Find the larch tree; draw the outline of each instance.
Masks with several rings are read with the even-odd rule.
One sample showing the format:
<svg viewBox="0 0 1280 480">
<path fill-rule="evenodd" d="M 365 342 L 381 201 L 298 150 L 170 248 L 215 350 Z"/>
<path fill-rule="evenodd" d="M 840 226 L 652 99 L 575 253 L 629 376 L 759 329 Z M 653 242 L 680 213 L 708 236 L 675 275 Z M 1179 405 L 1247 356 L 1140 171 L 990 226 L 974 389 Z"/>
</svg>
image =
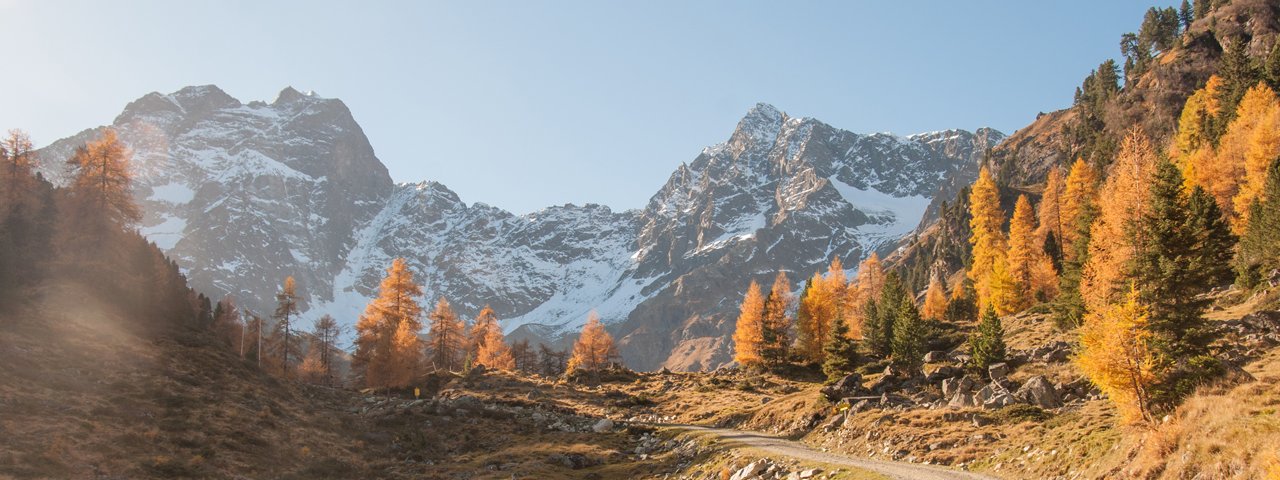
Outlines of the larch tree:
<svg viewBox="0 0 1280 480">
<path fill-rule="evenodd" d="M 589 314 L 587 322 L 584 326 L 578 339 L 574 345 L 572 354 L 568 362 L 567 371 L 572 372 L 578 371 L 597 372 L 607 367 L 620 357 L 612 337 L 605 329 L 598 315 L 594 311 Z"/>
<path fill-rule="evenodd" d="M 1121 301 L 1105 305 L 1095 312 L 1090 312 L 1080 331 L 1080 349 L 1076 358 L 1077 364 L 1086 377 L 1114 402 L 1123 420 L 1132 423 L 1152 421 L 1150 390 L 1157 379 L 1155 372 L 1157 362 L 1155 354 L 1150 347 L 1149 314 L 1136 288 L 1131 288 Z"/>
<path fill-rule="evenodd" d="M 497 316 L 495 311 L 489 305 L 485 305 L 477 315 L 475 321 L 471 326 L 467 336 L 467 350 L 468 354 L 471 358 L 478 359 L 479 352 L 486 339 L 490 329 L 498 326 Z"/>
<path fill-rule="evenodd" d="M 1273 161 L 1265 178 L 1264 189 L 1250 207 L 1250 220 L 1239 242 L 1239 252 L 1234 262 L 1238 277 L 1244 286 L 1251 287 L 1280 268 L 1280 158 Z"/>
<path fill-rule="evenodd" d="M 1054 261 L 1044 249 L 1040 238 L 1037 234 L 1036 220 L 1027 197 L 1023 195 L 1018 198 L 1010 228 L 1008 261 L 1010 266 L 1010 274 L 1015 284 L 1015 309 L 1021 310 L 1041 300 L 1050 300 L 1057 292 L 1058 273 L 1054 266 Z"/>
<path fill-rule="evenodd" d="M 1210 77 L 1205 87 L 1197 90 L 1188 98 L 1181 113 L 1175 135 L 1171 147 L 1170 156 L 1178 161 L 1185 175 L 1195 152 L 1210 151 L 1212 147 L 1214 125 L 1220 114 L 1218 97 L 1222 84 L 1222 79 L 1215 75 Z"/>
<path fill-rule="evenodd" d="M 132 177 L 130 166 L 131 154 L 119 140 L 114 129 L 107 129 L 99 139 L 77 149 L 68 162 L 75 174 L 71 186 L 71 192 L 83 214 L 78 220 L 92 222 L 87 226 L 126 228 L 141 220 L 141 212 L 134 202 L 131 191 Z M 98 219 L 106 224 L 102 225 L 90 219 Z"/>
<path fill-rule="evenodd" d="M 29 136 L 21 130 L 10 130 L 7 137 L 0 141 L 0 193 L 5 205 L 12 209 L 25 203 L 35 191 L 34 183 L 35 179 L 33 174 L 35 163 L 35 152 Z"/>
<path fill-rule="evenodd" d="M 1138 246 L 1142 244 L 1145 232 L 1130 229 L 1147 213 L 1151 189 L 1147 187 L 1156 167 L 1156 155 L 1146 136 L 1135 126 L 1122 142 L 1120 151 L 1100 192 L 1098 214 L 1090 230 L 1091 239 L 1088 252 L 1088 263 L 1084 265 L 1080 287 L 1081 296 L 1088 310 L 1095 311 L 1120 300 L 1124 293 L 1129 275 L 1128 266 L 1136 256 Z"/>
<path fill-rule="evenodd" d="M 924 318 L 935 320 L 942 320 L 945 316 L 948 303 L 948 298 L 941 281 L 936 277 L 932 277 L 926 292 L 922 312 Z"/>
<path fill-rule="evenodd" d="M 994 304 L 998 310 L 1006 310 L 1011 307 L 995 300 L 999 296 L 1003 296 L 1002 292 L 995 291 L 1003 281 L 995 275 L 1000 263 L 1004 263 L 1007 250 L 1007 240 L 1003 232 L 1004 214 L 1000 207 L 998 188 L 988 169 L 984 166 L 970 191 L 970 223 L 971 235 L 969 241 L 972 246 L 972 262 L 967 275 L 974 283 L 978 298 L 979 309 L 985 309 L 987 305 Z"/>
<path fill-rule="evenodd" d="M 422 288 L 414 282 L 413 275 L 404 259 L 399 257 L 393 261 L 380 285 L 378 295 L 366 308 L 356 324 L 357 335 L 353 357 L 353 367 L 363 375 L 366 386 L 376 388 L 403 387 L 407 383 L 398 383 L 405 377 L 398 372 L 411 371 L 409 378 L 415 378 L 423 360 L 421 347 L 410 352 L 401 347 L 408 339 L 402 338 L 397 342 L 397 333 L 402 330 L 409 332 L 416 338 L 421 331 L 422 308 L 415 300 L 422 295 Z"/>
<path fill-rule="evenodd" d="M 1037 211 L 1038 226 L 1035 234 L 1037 247 L 1048 255 L 1056 263 L 1061 263 L 1064 222 L 1062 213 L 1063 177 L 1060 169 L 1056 167 L 1050 170 L 1046 183 Z"/>
<path fill-rule="evenodd" d="M 466 359 L 467 351 L 467 341 L 465 327 L 462 321 L 445 298 L 439 298 L 433 311 L 428 315 L 429 325 L 427 340 L 428 361 L 433 369 L 437 371 L 456 371 L 462 368 Z"/>
<path fill-rule="evenodd" d="M 771 366 L 777 366 L 786 362 L 790 354 L 790 349 L 792 341 L 792 319 L 788 313 L 792 300 L 789 282 L 784 272 L 778 272 L 769 294 L 765 297 L 763 313 L 763 339 L 762 356 L 766 365 Z"/>
<path fill-rule="evenodd" d="M 312 342 L 309 353 L 314 354 L 316 365 L 316 372 L 320 375 L 321 383 L 327 385 L 332 385 L 336 383 L 337 377 L 335 373 L 335 361 L 341 353 L 341 349 L 337 345 L 342 329 L 333 317 L 326 314 L 317 319 L 314 323 L 312 329 Z"/>
<path fill-rule="evenodd" d="M 733 336 L 734 346 L 734 361 L 745 368 L 760 368 L 764 366 L 763 354 L 764 344 L 764 327 L 763 323 L 764 303 L 764 297 L 758 284 L 753 280 L 749 286 L 740 306 L 740 313 L 737 320 Z"/>
<path fill-rule="evenodd" d="M 1273 91 L 1262 82 L 1246 91 L 1240 102 L 1234 119 L 1228 124 L 1212 159 L 1195 166 L 1193 184 L 1202 186 L 1217 199 L 1222 210 L 1229 216 L 1236 231 L 1242 231 L 1245 224 L 1248 207 L 1261 188 L 1266 167 L 1280 152 L 1280 102 Z"/>
<path fill-rule="evenodd" d="M 402 322 L 397 326 L 391 341 L 392 356 L 398 360 L 390 365 L 388 376 L 388 384 L 395 386 L 404 386 L 411 385 L 422 368 L 421 363 L 422 342 L 419 334 L 409 322 Z"/>
<path fill-rule="evenodd" d="M 843 317 L 847 286 L 841 261 L 837 258 L 832 260 L 826 276 L 815 274 L 808 284 L 800 301 L 797 318 L 798 337 L 797 342 L 797 352 L 807 363 L 820 364 L 825 356 L 823 351 L 834 327 L 835 319 Z"/>
<path fill-rule="evenodd" d="M 1066 178 L 1060 215 L 1064 222 L 1060 242 L 1065 262 L 1073 259 L 1076 249 L 1072 246 L 1079 235 L 1079 221 L 1089 207 L 1095 203 L 1097 197 L 1099 177 L 1095 169 L 1082 160 L 1078 158 L 1073 164 Z"/>
<path fill-rule="evenodd" d="M 495 312 L 487 304 L 477 316 L 475 324 L 472 328 L 471 336 L 476 347 L 474 355 L 476 363 L 492 369 L 510 371 L 515 369 L 515 360 L 510 347 L 506 342 Z"/>
<path fill-rule="evenodd" d="M 849 282 L 847 289 L 845 301 L 845 315 L 849 328 L 849 337 L 855 339 L 860 339 L 864 337 L 863 327 L 867 321 L 864 316 L 866 303 L 878 299 L 885 282 L 885 271 L 877 253 L 873 252 L 859 264 L 855 279 Z"/>
<path fill-rule="evenodd" d="M 282 376 L 288 377 L 288 369 L 292 362 L 298 361 L 299 350 L 295 349 L 298 343 L 294 337 L 293 330 L 293 322 L 298 312 L 296 285 L 293 276 L 289 276 L 284 279 L 281 291 L 276 295 L 277 307 L 272 317 L 275 322 L 275 328 L 280 336 L 279 349 Z"/>
</svg>

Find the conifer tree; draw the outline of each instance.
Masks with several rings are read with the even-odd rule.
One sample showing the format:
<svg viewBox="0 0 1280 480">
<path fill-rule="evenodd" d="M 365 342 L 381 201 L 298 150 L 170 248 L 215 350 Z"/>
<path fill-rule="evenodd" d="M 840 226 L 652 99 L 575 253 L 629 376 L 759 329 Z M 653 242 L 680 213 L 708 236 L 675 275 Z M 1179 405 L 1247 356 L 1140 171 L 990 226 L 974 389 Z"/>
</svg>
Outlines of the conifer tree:
<svg viewBox="0 0 1280 480">
<path fill-rule="evenodd" d="M 771 289 L 764 302 L 763 317 L 763 336 L 762 357 L 766 365 L 773 367 L 779 366 L 787 361 L 790 354 L 792 320 L 788 312 L 792 300 L 788 281 L 784 272 L 779 272 Z"/>
<path fill-rule="evenodd" d="M 445 298 L 441 297 L 437 302 L 435 309 L 429 315 L 429 328 L 427 338 L 428 362 L 433 369 L 439 371 L 456 371 L 462 368 L 464 361 L 468 358 L 467 345 L 464 325 Z"/>
<path fill-rule="evenodd" d="M 972 247 L 972 262 L 967 276 L 975 283 L 979 309 L 995 303 L 997 309 L 1009 307 L 995 302 L 995 298 L 1004 293 L 994 291 L 1001 279 L 996 278 L 997 263 L 1006 262 L 1007 240 L 1003 232 L 1004 214 L 1000 207 L 998 189 L 988 169 L 984 167 L 980 170 L 979 177 L 972 187 L 970 194 L 970 223 L 971 235 L 969 240 Z"/>
<path fill-rule="evenodd" d="M 1053 312 L 1056 325 L 1063 330 L 1069 330 L 1080 326 L 1083 322 L 1086 306 L 1080 289 L 1084 265 L 1088 263 L 1091 238 L 1091 228 L 1096 215 L 1096 208 L 1091 202 L 1082 205 L 1077 217 L 1073 220 L 1074 242 L 1070 253 L 1064 262 L 1059 284 L 1059 293 L 1053 305 Z"/>
<path fill-rule="evenodd" d="M 1064 263 L 1074 258 L 1075 252 L 1080 250 L 1073 246 L 1080 233 L 1079 222 L 1087 207 L 1095 204 L 1098 187 L 1098 173 L 1082 159 L 1078 158 L 1073 164 L 1066 178 L 1060 215 L 1066 223 L 1061 233 L 1060 243 L 1064 256 Z"/>
<path fill-rule="evenodd" d="M 940 281 L 934 276 L 930 281 L 925 297 L 922 314 L 925 318 L 935 320 L 943 320 L 945 316 L 948 303 L 946 294 Z"/>
<path fill-rule="evenodd" d="M 897 317 L 893 325 L 893 333 L 891 345 L 892 353 L 891 359 L 892 363 L 905 369 L 912 375 L 920 371 L 927 348 L 929 328 L 921 318 L 915 303 L 910 296 L 903 296 L 900 300 Z"/>
<path fill-rule="evenodd" d="M 81 227 L 102 229 L 109 228 L 127 228 L 141 220 L 141 213 L 134 201 L 131 192 L 132 176 L 130 168 L 131 154 L 119 140 L 114 129 L 107 129 L 99 139 L 77 149 L 68 162 L 75 173 L 70 189 L 82 213 L 76 220 L 84 222 Z"/>
<path fill-rule="evenodd" d="M 1233 120 L 1227 126 L 1212 160 L 1196 166 L 1197 177 L 1193 183 L 1202 186 L 1217 199 L 1221 208 L 1230 218 L 1233 228 L 1239 233 L 1245 227 L 1248 207 L 1261 189 L 1267 164 L 1280 153 L 1280 102 L 1272 90 L 1262 82 L 1246 91 L 1240 101 Z"/>
<path fill-rule="evenodd" d="M 1005 361 L 1006 353 L 1006 345 L 1004 341 L 1004 332 L 1000 317 L 993 308 L 989 307 L 983 314 L 975 332 L 969 337 L 970 365 L 974 370 L 980 373 L 986 372 L 990 365 Z"/>
<path fill-rule="evenodd" d="M 287 377 L 289 367 L 292 361 L 300 360 L 296 355 L 300 352 L 295 348 L 297 343 L 292 332 L 292 323 L 298 311 L 296 285 L 293 276 L 287 276 L 283 283 L 282 290 L 276 295 L 277 306 L 272 318 L 276 323 L 276 329 L 281 337 L 279 345 L 279 351 L 282 376 Z M 293 353 L 294 358 L 290 360 Z"/>
<path fill-rule="evenodd" d="M 33 173 L 35 162 L 35 155 L 33 146 L 29 137 L 25 132 L 18 130 L 10 130 L 8 136 L 0 141 L 0 200 L 11 209 L 25 204 L 35 193 L 35 177 Z M 0 215 L 6 215 L 11 213 L 0 211 Z"/>
<path fill-rule="evenodd" d="M 329 385 L 335 384 L 337 379 L 334 363 L 342 351 L 336 346 L 342 330 L 334 318 L 326 314 L 317 319 L 314 323 L 312 329 L 312 343 L 310 347 L 308 361 L 314 356 L 314 364 L 313 371 L 318 377 L 318 383 Z"/>
<path fill-rule="evenodd" d="M 740 307 L 740 314 L 737 320 L 733 337 L 735 348 L 734 360 L 745 368 L 758 368 L 763 367 L 764 331 L 763 319 L 764 307 L 764 298 L 758 284 L 753 280 L 748 288 Z"/>
<path fill-rule="evenodd" d="M 829 382 L 834 382 L 852 372 L 857 354 L 857 345 L 848 333 L 848 325 L 843 317 L 836 317 L 832 333 L 824 347 L 825 358 L 822 364 L 822 369 Z"/>
<path fill-rule="evenodd" d="M 387 275 L 380 284 L 378 295 L 366 308 L 356 324 L 357 335 L 353 357 L 353 367 L 362 374 L 366 386 L 377 388 L 400 387 L 408 384 L 400 382 L 406 377 L 402 372 L 409 371 L 408 378 L 416 378 L 423 361 L 421 348 L 408 350 L 409 334 L 416 338 L 422 328 L 421 318 L 422 309 L 415 299 L 422 295 L 422 289 L 414 282 L 412 273 L 403 258 L 396 258 L 387 271 Z"/>
<path fill-rule="evenodd" d="M 1150 391 L 1156 380 L 1156 356 L 1149 346 L 1151 333 L 1148 329 L 1148 311 L 1139 298 L 1139 291 L 1135 288 L 1130 288 L 1129 292 L 1121 301 L 1107 305 L 1095 312 L 1091 312 L 1081 328 L 1080 349 L 1075 361 L 1081 370 L 1117 407 L 1123 420 L 1131 423 L 1152 421 Z"/>
<path fill-rule="evenodd" d="M 1019 311 L 1032 305 L 1038 294 L 1042 294 L 1048 286 L 1043 284 L 1044 276 L 1041 272 L 1050 261 L 1036 240 L 1035 231 L 1035 219 L 1030 204 L 1025 195 L 1020 195 L 1016 204 L 1009 232 L 1009 250 L 1008 254 L 1009 274 L 1013 281 L 1012 302 L 1009 307 L 1011 311 Z"/>
<path fill-rule="evenodd" d="M 976 294 L 974 290 L 972 282 L 968 279 L 964 279 L 959 287 L 953 291 L 951 297 L 948 301 L 944 317 L 946 321 L 954 324 L 971 323 L 976 323 L 978 319 L 978 314 L 976 304 Z"/>
<path fill-rule="evenodd" d="M 511 350 L 506 342 L 501 328 L 495 324 L 486 330 L 484 340 L 476 356 L 476 362 L 489 368 L 506 371 L 511 371 L 515 369 L 515 360 Z"/>
<path fill-rule="evenodd" d="M 1062 212 L 1063 177 L 1060 169 L 1055 167 L 1050 170 L 1037 212 L 1038 226 L 1035 234 L 1037 246 L 1051 256 L 1055 255 L 1047 250 L 1046 243 L 1052 240 L 1059 243 L 1063 237 L 1063 228 L 1064 222 Z M 1055 262 L 1060 262 L 1061 258 L 1053 258 Z"/>
<path fill-rule="evenodd" d="M 1145 232 L 1134 232 L 1130 227 L 1148 213 L 1150 190 L 1148 182 L 1156 167 L 1156 155 L 1146 136 L 1135 126 L 1122 142 L 1121 150 L 1099 195 L 1099 213 L 1090 231 L 1089 260 L 1084 267 L 1080 289 L 1086 306 L 1090 310 L 1096 310 L 1120 300 L 1125 290 L 1129 271 L 1128 267 L 1137 254 L 1138 246 L 1142 244 Z"/>
<path fill-rule="evenodd" d="M 879 298 L 867 304 L 865 313 L 866 323 L 864 327 L 865 337 L 864 344 L 871 355 L 887 359 L 892 353 L 892 346 L 895 324 L 900 314 L 903 299 L 907 294 L 896 271 L 886 275 L 884 284 Z"/>
<path fill-rule="evenodd" d="M 596 372 L 608 366 L 618 358 L 618 353 L 612 338 L 606 331 L 598 316 L 594 311 L 588 315 L 588 320 L 575 344 L 566 369 L 570 372 L 579 371 Z"/>
<path fill-rule="evenodd" d="M 479 352 L 484 343 L 490 329 L 493 328 L 499 328 L 496 313 L 489 305 L 485 305 L 477 315 L 475 320 L 467 334 L 467 354 L 473 358 L 478 358 Z"/>
<path fill-rule="evenodd" d="M 845 317 L 844 308 L 847 286 L 841 261 L 837 258 L 831 262 L 826 278 L 816 273 L 807 285 L 801 298 L 797 318 L 802 321 L 797 322 L 798 332 L 797 352 L 805 362 L 819 365 L 824 357 L 823 350 L 833 330 L 835 319 Z"/>
<path fill-rule="evenodd" d="M 1267 173 L 1263 190 L 1250 207 L 1250 220 L 1240 240 L 1239 253 L 1234 262 L 1235 267 L 1242 284 L 1252 286 L 1264 276 L 1269 278 L 1273 272 L 1280 268 L 1280 158 L 1273 161 Z"/>
<path fill-rule="evenodd" d="M 879 296 L 885 281 L 885 273 L 879 257 L 877 253 L 873 252 L 859 264 L 855 279 L 849 283 L 845 298 L 845 315 L 849 329 L 850 338 L 860 339 L 864 336 L 863 327 L 866 323 L 866 319 L 863 315 L 865 310 L 864 306 L 867 302 L 876 300 Z"/>
<path fill-rule="evenodd" d="M 1201 316 L 1210 301 L 1201 296 L 1230 278 L 1229 261 L 1234 241 L 1215 205 L 1201 206 L 1202 211 L 1196 213 L 1208 218 L 1193 218 L 1181 173 L 1172 163 L 1165 160 L 1159 162 L 1150 183 L 1149 205 L 1144 214 L 1130 229 L 1132 235 L 1142 240 L 1133 259 L 1131 276 L 1148 313 L 1147 327 L 1152 333 L 1152 345 L 1156 354 L 1169 361 L 1205 354 L 1210 338 L 1208 328 Z"/>
</svg>

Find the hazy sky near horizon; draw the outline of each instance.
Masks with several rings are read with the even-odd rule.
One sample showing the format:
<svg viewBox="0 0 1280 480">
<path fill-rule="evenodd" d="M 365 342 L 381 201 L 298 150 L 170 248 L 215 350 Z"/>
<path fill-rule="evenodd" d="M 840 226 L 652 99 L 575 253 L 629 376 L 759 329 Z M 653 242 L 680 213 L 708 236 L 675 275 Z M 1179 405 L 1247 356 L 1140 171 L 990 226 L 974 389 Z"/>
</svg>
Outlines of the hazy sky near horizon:
<svg viewBox="0 0 1280 480">
<path fill-rule="evenodd" d="M 549 1 L 369 2 L 0 0 L 0 44 L 7 46 L 0 81 L 0 128 L 27 129 L 38 146 L 112 120 L 127 103 L 151 91 L 168 93 L 188 85 L 215 84 L 242 101 L 272 100 L 285 85 L 345 101 L 396 181 L 438 180 L 469 202 L 481 201 L 520 213 L 562 203 L 601 203 L 617 209 L 641 208 L 681 162 L 692 161 L 703 147 L 725 140 L 743 114 L 756 102 L 768 102 L 792 115 L 814 117 L 847 131 L 905 133 L 990 126 L 1011 134 L 1039 113 L 1067 107 L 1081 79 L 1104 59 L 1117 57 L 1120 34 L 1136 30 L 1151 3 L 1113 0 L 1066 2 L 641 1 L 629 2 Z"/>
</svg>

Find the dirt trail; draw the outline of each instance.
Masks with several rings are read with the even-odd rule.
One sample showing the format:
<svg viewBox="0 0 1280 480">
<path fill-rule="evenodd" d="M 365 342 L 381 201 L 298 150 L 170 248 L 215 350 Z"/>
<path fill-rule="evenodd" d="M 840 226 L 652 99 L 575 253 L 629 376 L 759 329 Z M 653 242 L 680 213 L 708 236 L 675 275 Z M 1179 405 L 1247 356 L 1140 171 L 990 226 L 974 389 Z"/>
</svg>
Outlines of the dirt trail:
<svg viewBox="0 0 1280 480">
<path fill-rule="evenodd" d="M 994 480 L 995 477 L 940 467 L 882 460 L 867 459 L 847 456 L 815 450 L 802 443 L 768 435 L 747 431 L 686 425 L 658 425 L 662 427 L 703 433 L 713 435 L 722 440 L 757 449 L 773 454 L 804 460 L 853 467 L 873 471 L 896 480 Z"/>
</svg>

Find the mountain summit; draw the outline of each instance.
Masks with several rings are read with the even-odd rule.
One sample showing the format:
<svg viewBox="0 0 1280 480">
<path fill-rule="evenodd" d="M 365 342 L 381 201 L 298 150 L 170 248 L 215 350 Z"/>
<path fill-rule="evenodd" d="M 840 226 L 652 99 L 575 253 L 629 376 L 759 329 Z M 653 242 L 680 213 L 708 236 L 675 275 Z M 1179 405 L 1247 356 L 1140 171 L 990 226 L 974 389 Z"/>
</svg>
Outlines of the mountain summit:
<svg viewBox="0 0 1280 480">
<path fill-rule="evenodd" d="M 836 256 L 850 265 L 874 251 L 891 249 L 917 226 L 935 198 L 949 198 L 975 177 L 981 154 L 1004 138 L 999 132 L 953 130 L 903 137 L 887 134 L 862 135 L 838 129 L 814 119 L 793 117 L 766 103 L 752 106 L 725 142 L 708 147 L 689 163 L 678 167 L 643 209 L 617 213 L 602 205 L 566 205 L 518 215 L 480 203 L 468 204 L 440 183 L 394 184 L 344 103 L 286 87 L 274 102 L 240 102 L 214 86 L 198 86 L 167 94 L 151 93 L 129 104 L 112 125 L 135 153 L 136 194 L 146 213 L 142 231 L 183 266 L 197 289 L 216 295 L 234 295 L 243 305 L 262 311 L 285 275 L 297 277 L 309 317 L 328 313 L 349 326 L 354 323 L 392 258 L 405 257 L 422 279 L 427 299 L 445 296 L 467 316 L 491 304 L 512 335 L 555 344 L 573 336 L 591 310 L 597 310 L 618 339 L 624 357 L 634 368 L 706 369 L 728 362 L 735 307 L 751 278 L 763 281 L 782 269 L 798 284 Z M 64 182 L 61 160 L 99 132 L 100 127 L 54 143 L 41 151 L 46 176 Z"/>
</svg>

